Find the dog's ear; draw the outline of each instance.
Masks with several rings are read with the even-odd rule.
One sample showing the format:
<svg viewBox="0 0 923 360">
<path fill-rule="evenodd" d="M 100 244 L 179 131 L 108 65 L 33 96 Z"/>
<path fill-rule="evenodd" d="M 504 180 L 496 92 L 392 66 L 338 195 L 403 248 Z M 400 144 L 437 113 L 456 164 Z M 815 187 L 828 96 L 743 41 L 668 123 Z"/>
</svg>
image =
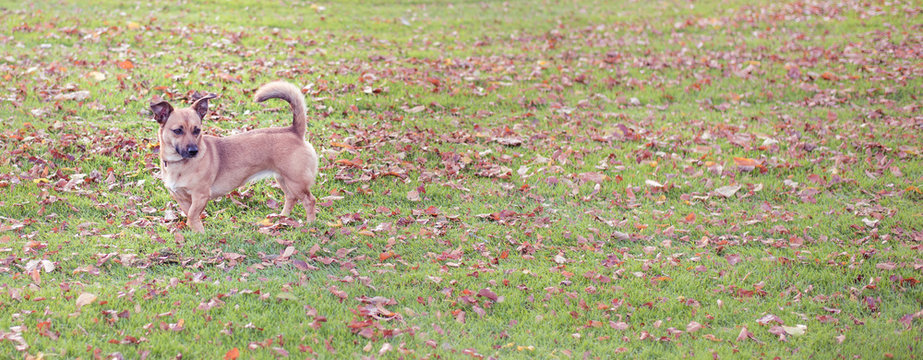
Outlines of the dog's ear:
<svg viewBox="0 0 923 360">
<path fill-rule="evenodd" d="M 165 101 L 161 101 L 161 102 L 150 105 L 152 111 L 155 119 L 159 124 L 163 125 L 169 117 L 173 111 L 173 107 L 169 103 Z"/>
<path fill-rule="evenodd" d="M 199 116 L 203 120 L 208 111 L 208 100 L 216 98 L 217 96 L 213 94 L 208 94 L 196 100 L 193 104 L 192 107 L 196 112 Z"/>
</svg>

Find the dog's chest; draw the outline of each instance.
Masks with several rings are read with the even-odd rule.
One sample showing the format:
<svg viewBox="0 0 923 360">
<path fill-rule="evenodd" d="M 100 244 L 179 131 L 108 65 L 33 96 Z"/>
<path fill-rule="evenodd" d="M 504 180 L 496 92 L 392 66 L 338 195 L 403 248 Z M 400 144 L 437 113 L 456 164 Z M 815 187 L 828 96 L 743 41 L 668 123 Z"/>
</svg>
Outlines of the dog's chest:
<svg viewBox="0 0 923 360">
<path fill-rule="evenodd" d="M 170 190 L 174 192 L 178 192 L 182 188 L 186 187 L 186 182 L 181 173 L 173 172 L 164 172 L 163 179 L 164 185 Z"/>
</svg>

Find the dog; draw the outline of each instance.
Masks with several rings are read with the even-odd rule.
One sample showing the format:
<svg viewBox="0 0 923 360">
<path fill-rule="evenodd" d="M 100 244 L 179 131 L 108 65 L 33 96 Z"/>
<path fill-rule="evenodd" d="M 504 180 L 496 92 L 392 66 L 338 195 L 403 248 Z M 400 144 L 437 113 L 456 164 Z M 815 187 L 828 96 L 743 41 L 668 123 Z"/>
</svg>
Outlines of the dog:
<svg viewBox="0 0 923 360">
<path fill-rule="evenodd" d="M 196 232 L 204 232 L 201 215 L 208 201 L 226 194 L 252 181 L 274 175 L 285 195 L 285 203 L 281 215 L 289 216 L 296 202 L 301 201 L 307 213 L 306 219 L 308 223 L 315 221 L 315 198 L 311 192 L 318 172 L 318 158 L 314 147 L 304 139 L 306 128 L 306 107 L 304 97 L 298 87 L 286 82 L 276 81 L 261 86 L 254 95 L 255 101 L 262 102 L 271 99 L 282 99 L 289 103 L 294 116 L 291 126 L 264 128 L 225 137 L 208 136 L 202 133 L 203 120 L 208 111 L 208 101 L 217 97 L 211 93 L 197 100 L 189 107 L 176 110 L 166 101 L 155 103 L 150 106 L 154 118 L 159 124 L 158 139 L 160 143 L 159 155 L 164 184 L 187 217 L 186 225 Z"/>
</svg>

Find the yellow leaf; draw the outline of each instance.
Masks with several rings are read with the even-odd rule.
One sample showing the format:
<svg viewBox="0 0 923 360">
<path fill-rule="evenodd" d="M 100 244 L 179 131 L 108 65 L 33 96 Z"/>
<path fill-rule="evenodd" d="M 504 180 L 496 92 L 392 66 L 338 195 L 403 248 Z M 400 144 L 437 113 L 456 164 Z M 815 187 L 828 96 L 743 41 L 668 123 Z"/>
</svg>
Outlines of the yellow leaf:
<svg viewBox="0 0 923 360">
<path fill-rule="evenodd" d="M 92 71 L 87 74 L 87 76 L 95 80 L 96 81 L 102 81 L 106 79 L 106 75 L 104 73 L 97 71 Z"/>
</svg>

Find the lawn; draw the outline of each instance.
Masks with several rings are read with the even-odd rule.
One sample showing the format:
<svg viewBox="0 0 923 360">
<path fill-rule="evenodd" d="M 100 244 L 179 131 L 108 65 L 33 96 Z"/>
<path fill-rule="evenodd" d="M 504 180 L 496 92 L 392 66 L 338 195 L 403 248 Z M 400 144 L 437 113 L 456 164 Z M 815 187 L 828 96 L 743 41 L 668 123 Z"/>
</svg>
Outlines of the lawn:
<svg viewBox="0 0 923 360">
<path fill-rule="evenodd" d="M 81 359 L 138 358 L 230 359 L 293 358 L 843 358 L 920 358 L 923 318 L 923 153 L 923 4 L 919 1 L 506 1 L 414 2 L 188 1 L 144 2 L 104 0 L 92 2 L 3 2 L 0 6 L 0 351 L 10 358 Z M 281 79 L 301 86 L 308 103 L 308 139 L 321 155 L 317 221 L 306 225 L 300 205 L 290 218 L 279 217 L 283 193 L 271 179 L 246 186 L 206 207 L 205 234 L 193 233 L 161 182 L 156 129 L 148 104 L 157 97 L 182 107 L 196 91 L 215 93 L 204 132 L 219 136 L 291 122 L 289 107 L 278 99 L 258 105 L 251 97 L 260 84 Z"/>
</svg>

